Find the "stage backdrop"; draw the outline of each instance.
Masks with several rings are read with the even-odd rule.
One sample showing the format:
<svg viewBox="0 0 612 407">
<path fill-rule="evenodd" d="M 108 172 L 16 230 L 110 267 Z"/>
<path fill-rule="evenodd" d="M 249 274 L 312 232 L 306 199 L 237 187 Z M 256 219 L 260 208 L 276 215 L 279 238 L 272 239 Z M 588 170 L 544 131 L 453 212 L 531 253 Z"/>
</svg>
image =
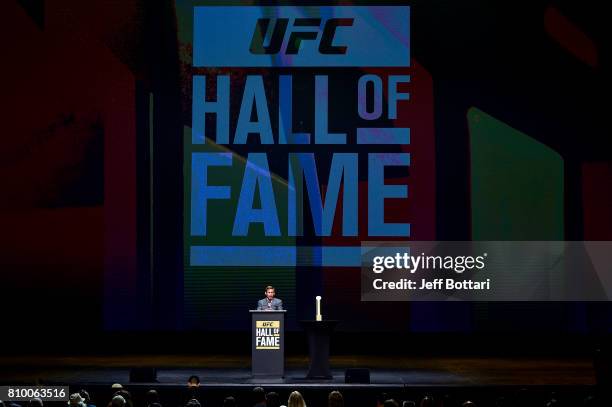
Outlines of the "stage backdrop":
<svg viewBox="0 0 612 407">
<path fill-rule="evenodd" d="M 206 6 L 206 2 L 180 1 L 176 2 L 181 61 L 184 116 L 184 326 L 190 329 L 244 329 L 248 321 L 245 310 L 254 307 L 265 286 L 272 283 L 288 309 L 288 329 L 296 329 L 296 320 L 313 318 L 315 295 L 322 295 L 325 316 L 342 320 L 341 329 L 370 330 L 455 331 L 584 329 L 588 311 L 575 304 L 523 304 L 366 303 L 360 302 L 359 249 L 363 242 L 393 240 L 577 240 L 594 238 L 595 223 L 583 223 L 584 213 L 597 211 L 588 177 L 608 168 L 609 154 L 597 150 L 595 88 L 599 62 L 592 40 L 553 5 L 512 8 L 475 1 L 468 7 L 449 4 L 366 7 L 359 3 L 339 6 Z M 592 52 L 579 51 L 567 37 L 580 41 Z M 584 86 L 563 81 L 567 76 L 584 78 Z M 517 33 L 515 21 L 526 22 Z"/>
<path fill-rule="evenodd" d="M 572 240 L 612 240 L 612 155 L 607 97 L 609 93 L 610 27 L 600 4 L 542 0 L 516 4 L 484 0 L 408 2 L 388 8 L 357 1 L 306 7 L 271 6 L 266 2 L 100 0 L 55 2 L 9 0 L 3 3 L 1 48 L 4 59 L 2 103 L 5 135 L 0 151 L 0 258 L 1 278 L 0 315 L 17 331 L 30 328 L 30 316 L 44 312 L 77 321 L 83 330 L 248 330 L 248 313 L 271 283 L 288 308 L 288 328 L 297 329 L 297 320 L 313 318 L 315 295 L 323 296 L 323 317 L 343 320 L 338 329 L 430 332 L 595 332 L 611 329 L 612 311 L 607 303 L 362 303 L 354 251 L 367 241 Z M 59 332 L 62 325 L 52 318 L 38 319 L 40 331 Z"/>
</svg>

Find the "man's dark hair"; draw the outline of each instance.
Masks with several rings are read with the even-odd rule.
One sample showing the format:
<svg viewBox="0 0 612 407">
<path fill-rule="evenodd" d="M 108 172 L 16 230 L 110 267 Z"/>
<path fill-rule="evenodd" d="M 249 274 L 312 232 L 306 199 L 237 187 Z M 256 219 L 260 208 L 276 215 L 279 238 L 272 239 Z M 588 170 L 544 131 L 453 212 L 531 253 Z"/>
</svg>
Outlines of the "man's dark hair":
<svg viewBox="0 0 612 407">
<path fill-rule="evenodd" d="M 116 407 L 123 407 L 127 405 L 127 401 L 126 400 L 123 396 L 119 394 L 115 394 L 112 398 L 110 403 L 109 406 Z"/>
<path fill-rule="evenodd" d="M 280 407 L 281 403 L 279 394 L 275 392 L 268 392 L 265 397 L 267 407 Z"/>
<path fill-rule="evenodd" d="M 155 403 L 159 403 L 160 402 L 160 398 L 158 392 L 154 389 L 150 389 L 146 394 L 146 401 L 147 405 L 151 405 Z"/>
<path fill-rule="evenodd" d="M 223 407 L 236 407 L 236 400 L 233 396 L 229 396 L 225 398 L 223 402 Z"/>
<path fill-rule="evenodd" d="M 275 290 L 275 288 L 273 286 L 269 285 L 267 287 L 266 285 L 265 291 L 271 290 L 269 289 Z"/>
<path fill-rule="evenodd" d="M 266 398 L 266 394 L 264 389 L 261 387 L 255 387 L 252 392 L 253 402 L 256 403 L 260 403 L 265 402 Z"/>
<path fill-rule="evenodd" d="M 130 392 L 128 390 L 124 389 L 120 389 L 120 390 L 114 393 L 113 397 L 118 395 L 122 397 L 125 401 L 125 406 L 128 407 L 133 407 L 133 404 Z"/>
<path fill-rule="evenodd" d="M 121 389 L 119 390 L 112 395 L 114 396 L 119 395 L 123 397 L 126 401 L 131 400 L 131 395 L 129 391 L 125 389 Z"/>
<path fill-rule="evenodd" d="M 196 399 L 191 399 L 186 403 L 186 407 L 201 407 L 201 403 Z"/>
<path fill-rule="evenodd" d="M 187 383 L 195 382 L 197 384 L 201 383 L 200 382 L 200 378 L 196 375 L 191 375 L 188 379 Z"/>
<path fill-rule="evenodd" d="M 34 398 L 28 401 L 28 407 L 43 407 L 43 403 L 42 399 L 38 398 Z"/>
<path fill-rule="evenodd" d="M 344 399 L 342 395 L 339 391 L 333 391 L 329 393 L 328 398 L 328 407 L 344 407 Z"/>
</svg>

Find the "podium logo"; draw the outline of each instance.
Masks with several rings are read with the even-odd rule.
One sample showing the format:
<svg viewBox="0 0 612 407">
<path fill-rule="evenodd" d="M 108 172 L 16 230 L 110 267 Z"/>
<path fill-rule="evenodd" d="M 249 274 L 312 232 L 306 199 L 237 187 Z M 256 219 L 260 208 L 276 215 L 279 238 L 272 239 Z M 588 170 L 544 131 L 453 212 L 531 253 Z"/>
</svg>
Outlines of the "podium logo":
<svg viewBox="0 0 612 407">
<path fill-rule="evenodd" d="M 280 321 L 256 321 L 256 328 L 280 328 Z"/>
<path fill-rule="evenodd" d="M 280 349 L 280 321 L 256 321 L 255 340 L 256 349 L 269 350 L 276 350 Z"/>
</svg>

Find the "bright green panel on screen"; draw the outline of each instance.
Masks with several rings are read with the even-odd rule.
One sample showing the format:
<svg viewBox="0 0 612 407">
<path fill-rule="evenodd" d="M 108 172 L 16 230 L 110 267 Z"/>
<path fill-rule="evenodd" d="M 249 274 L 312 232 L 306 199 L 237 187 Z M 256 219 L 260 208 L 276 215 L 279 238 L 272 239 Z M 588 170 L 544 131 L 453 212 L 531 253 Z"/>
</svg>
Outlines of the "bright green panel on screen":
<svg viewBox="0 0 612 407">
<path fill-rule="evenodd" d="M 254 308 L 257 300 L 263 298 L 264 287 L 269 284 L 273 284 L 288 310 L 287 317 L 289 321 L 295 318 L 295 267 L 289 267 L 190 267 L 189 251 L 191 245 L 230 245 L 234 246 L 265 245 L 295 245 L 295 237 L 265 237 L 262 224 L 252 224 L 246 237 L 232 237 L 232 229 L 246 162 L 244 158 L 234 153 L 231 167 L 209 168 L 209 185 L 231 185 L 231 198 L 227 200 L 209 200 L 206 237 L 191 237 L 190 232 L 191 170 L 191 152 L 232 152 L 227 147 L 218 145 L 208 139 L 205 145 L 191 145 L 191 129 L 185 126 L 184 133 L 184 260 L 185 264 L 184 277 L 184 320 L 186 329 L 220 330 L 237 329 L 247 329 L 250 323 L 248 310 Z M 272 181 L 281 231 L 286 231 L 287 223 L 287 181 L 273 174 Z M 259 197 L 256 193 L 255 206 L 259 204 Z"/>
<path fill-rule="evenodd" d="M 467 115 L 470 135 L 471 159 L 471 176 L 472 240 L 564 240 L 564 235 L 564 174 L 563 159 L 556 151 L 487 114 L 475 108 L 470 108 Z"/>
</svg>

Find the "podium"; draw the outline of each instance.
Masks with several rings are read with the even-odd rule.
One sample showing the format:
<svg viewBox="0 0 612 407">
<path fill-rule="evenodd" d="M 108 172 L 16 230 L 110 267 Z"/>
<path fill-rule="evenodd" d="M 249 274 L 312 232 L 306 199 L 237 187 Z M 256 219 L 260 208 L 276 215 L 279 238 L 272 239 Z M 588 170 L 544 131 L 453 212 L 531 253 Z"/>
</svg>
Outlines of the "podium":
<svg viewBox="0 0 612 407">
<path fill-rule="evenodd" d="M 280 378 L 284 376 L 284 316 L 287 310 L 274 311 L 250 310 L 252 318 L 252 376 L 265 377 L 275 377 Z"/>
</svg>

